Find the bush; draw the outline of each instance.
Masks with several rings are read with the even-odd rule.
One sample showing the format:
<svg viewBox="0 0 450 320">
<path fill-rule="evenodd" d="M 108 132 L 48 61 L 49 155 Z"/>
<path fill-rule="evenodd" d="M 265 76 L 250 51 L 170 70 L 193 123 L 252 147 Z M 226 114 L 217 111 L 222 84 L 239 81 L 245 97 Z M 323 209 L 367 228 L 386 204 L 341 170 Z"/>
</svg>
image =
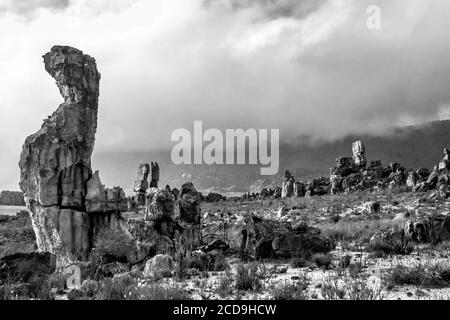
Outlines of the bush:
<svg viewBox="0 0 450 320">
<path fill-rule="evenodd" d="M 215 291 L 218 295 L 222 297 L 222 298 L 228 295 L 232 294 L 233 290 L 232 289 L 233 278 L 232 274 L 228 271 L 227 271 L 219 278 L 219 282 L 218 286 Z"/>
<path fill-rule="evenodd" d="M 333 257 L 329 254 L 325 254 L 319 253 L 318 254 L 314 254 L 311 259 L 319 268 L 328 269 L 332 266 Z"/>
<path fill-rule="evenodd" d="M 304 258 L 294 258 L 292 262 L 291 263 L 291 267 L 294 268 L 302 268 L 306 266 L 306 259 Z"/>
<path fill-rule="evenodd" d="M 423 263 L 420 263 L 413 266 L 408 266 L 402 263 L 395 263 L 392 268 L 388 270 L 388 272 L 384 280 L 390 287 L 397 285 L 413 285 L 429 287 L 446 287 L 450 285 L 450 268 L 448 264 L 427 262 Z"/>
<path fill-rule="evenodd" d="M 238 264 L 237 268 L 236 283 L 236 289 L 241 290 L 247 291 L 252 290 L 256 290 L 260 288 L 262 284 L 259 276 L 258 275 L 258 264 L 252 263 L 246 266 L 242 264 Z"/>
<path fill-rule="evenodd" d="M 99 290 L 96 296 L 96 299 L 101 300 L 124 300 L 131 296 L 132 287 L 135 287 L 136 284 L 131 277 L 123 276 L 125 277 L 106 278 L 101 282 L 99 286 Z"/>
<path fill-rule="evenodd" d="M 187 291 L 180 286 L 176 284 L 172 283 L 173 284 L 153 284 L 141 287 L 142 288 L 137 288 L 132 296 L 133 300 L 189 300 L 191 299 Z"/>
<path fill-rule="evenodd" d="M 338 266 L 341 268 L 347 268 L 351 265 L 352 257 L 353 256 L 347 255 L 343 255 L 339 260 Z"/>
<path fill-rule="evenodd" d="M 383 298 L 381 292 L 381 287 L 368 287 L 367 279 L 363 277 L 351 278 L 346 277 L 340 280 L 329 277 L 323 281 L 321 288 L 321 293 L 325 300 L 380 300 Z"/>
<path fill-rule="evenodd" d="M 190 299 L 189 293 L 180 286 L 172 282 L 166 283 L 158 283 L 146 284 L 142 283 L 128 275 L 105 279 L 100 283 L 99 290 L 95 297 L 98 300 L 186 300 Z"/>
<path fill-rule="evenodd" d="M 307 300 L 308 298 L 306 291 L 310 283 L 310 281 L 306 274 L 294 282 L 287 282 L 280 284 L 276 285 L 272 285 L 270 289 L 273 300 Z"/>
<path fill-rule="evenodd" d="M 126 236 L 126 234 L 122 232 L 110 229 L 101 229 L 98 234 L 93 250 L 90 256 L 90 260 L 92 261 L 94 265 L 107 263 L 112 262 L 118 262 L 125 263 L 129 262 L 129 258 L 136 250 L 136 245 L 133 240 Z"/>
<path fill-rule="evenodd" d="M 388 242 L 379 240 L 369 244 L 368 251 L 373 253 L 377 257 L 381 257 L 385 255 L 408 255 L 415 249 L 412 243 L 404 241 L 392 241 Z"/>
</svg>

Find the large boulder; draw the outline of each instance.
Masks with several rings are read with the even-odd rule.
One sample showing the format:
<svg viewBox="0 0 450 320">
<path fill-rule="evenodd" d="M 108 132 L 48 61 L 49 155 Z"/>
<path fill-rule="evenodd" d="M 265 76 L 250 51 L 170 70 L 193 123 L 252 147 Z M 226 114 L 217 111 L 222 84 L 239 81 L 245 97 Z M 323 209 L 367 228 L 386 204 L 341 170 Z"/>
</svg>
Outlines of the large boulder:
<svg viewBox="0 0 450 320">
<path fill-rule="evenodd" d="M 167 189 L 149 188 L 146 195 L 147 199 L 146 204 L 146 219 L 149 220 L 156 221 L 167 220 L 174 221 L 180 218 L 180 209 L 175 197 L 172 192 L 168 191 Z"/>
<path fill-rule="evenodd" d="M 201 212 L 200 208 L 201 200 L 201 194 L 196 190 L 191 182 L 186 182 L 188 183 L 183 184 L 181 188 L 180 198 L 179 203 L 180 209 L 181 219 L 189 223 L 196 224 L 200 223 Z"/>
<path fill-rule="evenodd" d="M 171 276 L 172 271 L 174 270 L 174 266 L 173 259 L 170 255 L 162 254 L 158 254 L 146 262 L 143 274 L 146 277 L 156 278 L 156 279 L 164 277 Z"/>
<path fill-rule="evenodd" d="M 404 232 L 405 238 L 412 242 L 421 243 L 431 243 L 435 244 L 442 241 L 446 241 L 450 239 L 450 216 L 442 215 L 433 216 L 406 221 L 404 225 Z"/>
</svg>

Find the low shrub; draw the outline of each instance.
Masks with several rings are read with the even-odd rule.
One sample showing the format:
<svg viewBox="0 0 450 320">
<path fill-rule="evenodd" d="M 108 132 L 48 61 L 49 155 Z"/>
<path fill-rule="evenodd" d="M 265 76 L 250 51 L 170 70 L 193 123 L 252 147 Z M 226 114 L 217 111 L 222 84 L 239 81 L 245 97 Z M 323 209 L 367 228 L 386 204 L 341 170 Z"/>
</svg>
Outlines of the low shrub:
<svg viewBox="0 0 450 320">
<path fill-rule="evenodd" d="M 270 286 L 271 297 L 275 300 L 307 300 L 308 298 L 307 289 L 310 283 L 310 280 L 306 274 L 305 274 L 293 282 L 286 282 L 279 284 Z"/>
<path fill-rule="evenodd" d="M 236 289 L 245 291 L 256 290 L 260 288 L 262 284 L 260 277 L 258 274 L 259 270 L 257 263 L 252 263 L 248 265 L 238 264 L 237 269 L 237 273 L 235 281 Z"/>
<path fill-rule="evenodd" d="M 420 263 L 410 266 L 403 263 L 395 263 L 388 271 L 384 279 L 388 286 L 393 287 L 391 286 L 414 285 L 428 287 L 446 287 L 450 285 L 450 266 L 446 263 L 434 263 L 427 261 L 429 262 Z"/>
<path fill-rule="evenodd" d="M 333 256 L 329 254 L 325 254 L 319 253 L 318 254 L 314 254 L 311 258 L 311 261 L 316 264 L 319 268 L 328 269 L 334 264 L 332 264 L 333 260 Z"/>
</svg>

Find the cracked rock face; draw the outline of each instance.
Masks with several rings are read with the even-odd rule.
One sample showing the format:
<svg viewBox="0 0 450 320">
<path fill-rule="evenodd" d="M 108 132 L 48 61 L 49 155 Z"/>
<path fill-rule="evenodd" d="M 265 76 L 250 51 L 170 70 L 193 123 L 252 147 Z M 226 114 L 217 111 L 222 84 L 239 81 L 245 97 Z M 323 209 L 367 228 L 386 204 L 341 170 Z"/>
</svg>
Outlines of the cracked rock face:
<svg viewBox="0 0 450 320">
<path fill-rule="evenodd" d="M 97 119 L 100 74 L 97 69 L 95 60 L 77 49 L 64 46 L 55 46 L 43 56 L 46 71 L 54 78 L 64 101 L 52 115 L 45 119 L 39 131 L 27 138 L 23 146 L 19 164 L 21 173 L 20 183 L 31 217 L 39 251 L 50 252 L 57 255 L 59 264 L 65 265 L 77 260 L 85 260 L 92 245 L 92 239 L 95 232 L 103 223 L 112 224 L 121 217 L 116 204 L 123 194 L 116 190 L 114 195 L 107 196 L 111 193 L 103 189 L 98 176 L 92 174 L 91 163 L 91 156 L 94 147 Z M 96 205 L 96 199 L 100 199 L 101 205 Z M 108 203 L 109 196 L 113 199 Z"/>
</svg>

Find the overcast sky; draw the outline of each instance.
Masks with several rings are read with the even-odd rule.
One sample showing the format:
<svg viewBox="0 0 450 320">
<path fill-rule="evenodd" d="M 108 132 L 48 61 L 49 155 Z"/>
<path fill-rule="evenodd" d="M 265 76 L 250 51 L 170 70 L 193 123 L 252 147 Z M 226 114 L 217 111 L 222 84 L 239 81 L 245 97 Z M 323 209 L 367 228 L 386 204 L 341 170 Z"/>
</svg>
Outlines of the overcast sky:
<svg viewBox="0 0 450 320">
<path fill-rule="evenodd" d="M 282 140 L 290 141 L 301 135 L 309 135 L 315 138 L 335 139 L 350 133 L 383 132 L 394 125 L 413 123 L 448 117 L 448 107 L 450 100 L 450 0 L 319 0 L 51 0 L 0 0 L 0 189 L 17 189 L 19 170 L 17 165 L 22 144 L 26 137 L 39 129 L 44 118 L 55 110 L 62 100 L 52 78 L 44 70 L 41 56 L 56 44 L 73 46 L 96 58 L 101 74 L 99 120 L 95 152 L 170 149 L 170 133 L 179 126 L 192 130 L 193 120 L 203 120 L 206 127 L 227 128 L 279 128 Z M 368 30 L 366 8 L 373 3 L 382 9 L 382 28 L 378 31 Z"/>
</svg>

